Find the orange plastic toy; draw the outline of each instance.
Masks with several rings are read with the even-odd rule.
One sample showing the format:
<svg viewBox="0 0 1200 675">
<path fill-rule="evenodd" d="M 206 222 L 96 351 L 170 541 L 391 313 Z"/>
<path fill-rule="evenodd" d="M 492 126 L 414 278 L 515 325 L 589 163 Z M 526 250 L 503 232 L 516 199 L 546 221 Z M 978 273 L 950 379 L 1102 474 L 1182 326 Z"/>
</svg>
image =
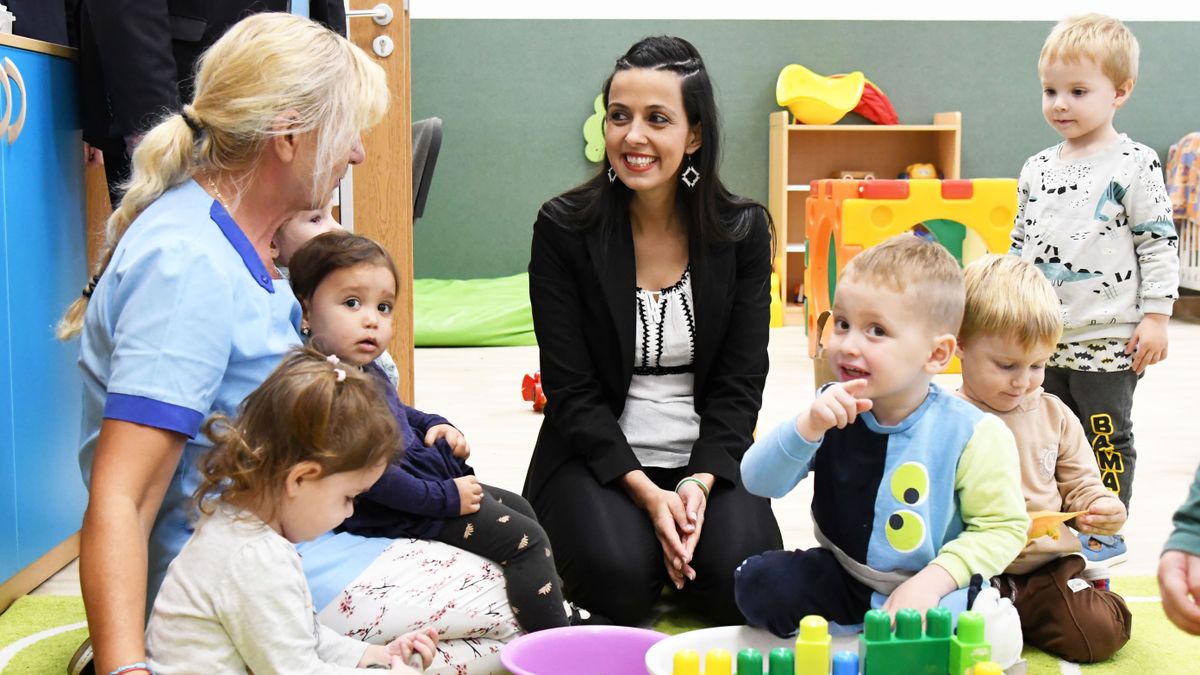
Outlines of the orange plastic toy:
<svg viewBox="0 0 1200 675">
<path fill-rule="evenodd" d="M 1009 236 L 1016 210 L 1016 180 L 1009 179 L 937 180 L 878 180 L 868 181 L 827 179 L 812 182 L 810 195 L 806 201 L 806 262 L 804 285 L 809 355 L 816 358 L 818 354 L 818 318 L 831 307 L 837 281 L 846 264 L 858 253 L 894 235 L 907 231 L 928 220 L 951 220 L 964 226 L 966 242 L 960 262 L 965 264 L 986 252 L 1004 253 L 1009 247 Z M 958 373 L 960 368 L 956 358 L 945 372 Z"/>
<path fill-rule="evenodd" d="M 526 374 L 523 379 L 521 388 L 523 400 L 532 402 L 534 412 L 543 412 L 546 401 L 541 382 L 540 371 L 530 374 Z"/>
<path fill-rule="evenodd" d="M 1029 542 L 1042 536 L 1048 536 L 1055 540 L 1059 540 L 1061 535 L 1061 526 L 1073 518 L 1088 512 L 1082 511 L 1062 513 L 1051 511 L 1034 511 L 1028 513 L 1031 523 L 1027 538 Z"/>
</svg>

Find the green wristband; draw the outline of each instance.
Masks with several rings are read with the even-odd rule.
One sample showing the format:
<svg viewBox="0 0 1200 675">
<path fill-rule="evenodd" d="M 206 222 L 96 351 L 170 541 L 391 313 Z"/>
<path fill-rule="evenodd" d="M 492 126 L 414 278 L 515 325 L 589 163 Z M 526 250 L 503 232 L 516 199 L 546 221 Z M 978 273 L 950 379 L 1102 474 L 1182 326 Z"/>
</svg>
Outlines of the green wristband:
<svg viewBox="0 0 1200 675">
<path fill-rule="evenodd" d="M 700 479 L 693 477 L 685 477 L 677 483 L 675 490 L 678 494 L 680 487 L 689 482 L 692 482 L 698 485 L 707 500 L 709 497 L 710 491 L 707 485 Z"/>
</svg>

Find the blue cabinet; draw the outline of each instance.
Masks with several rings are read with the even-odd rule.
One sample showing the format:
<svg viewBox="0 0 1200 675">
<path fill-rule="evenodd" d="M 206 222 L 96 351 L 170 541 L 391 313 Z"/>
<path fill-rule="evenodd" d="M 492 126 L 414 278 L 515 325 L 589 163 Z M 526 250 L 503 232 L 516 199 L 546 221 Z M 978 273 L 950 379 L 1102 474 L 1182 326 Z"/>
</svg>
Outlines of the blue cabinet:
<svg viewBox="0 0 1200 675">
<path fill-rule="evenodd" d="M 82 151 L 76 88 L 77 65 L 69 58 L 0 44 L 0 62 L 9 86 L 0 88 L 0 122 L 7 116 L 7 128 L 0 137 L 0 286 L 0 581 L 6 580 L 79 529 L 87 497 L 77 462 L 81 413 L 81 381 L 77 366 L 78 341 L 62 343 L 54 338 L 54 325 L 67 305 L 77 296 L 87 272 Z M 14 125 L 24 117 L 19 132 Z"/>
</svg>

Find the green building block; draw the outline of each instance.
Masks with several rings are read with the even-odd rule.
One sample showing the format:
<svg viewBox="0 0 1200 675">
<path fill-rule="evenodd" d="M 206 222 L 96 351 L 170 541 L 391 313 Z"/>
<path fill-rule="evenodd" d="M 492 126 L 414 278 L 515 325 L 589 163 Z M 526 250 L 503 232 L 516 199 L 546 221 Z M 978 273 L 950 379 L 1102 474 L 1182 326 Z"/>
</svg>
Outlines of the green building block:
<svg viewBox="0 0 1200 675">
<path fill-rule="evenodd" d="M 978 663 L 991 661 L 991 645 L 986 641 L 984 631 L 984 619 L 982 615 L 973 611 L 966 611 L 959 615 L 956 635 L 950 641 L 949 664 L 949 675 L 964 675 L 968 669 Z"/>
<path fill-rule="evenodd" d="M 891 632 L 891 616 L 883 610 L 871 610 L 867 612 L 864 621 L 864 631 L 859 640 L 859 651 L 863 675 L 946 675 L 950 648 L 952 619 L 949 610 L 942 608 L 933 608 L 926 613 L 926 629 L 923 635 L 921 616 L 915 609 L 904 609 L 897 611 L 895 633 Z"/>
<path fill-rule="evenodd" d="M 784 647 L 780 647 L 771 651 L 769 655 L 769 675 L 794 675 L 795 671 L 794 662 L 794 654 L 792 650 Z"/>
<path fill-rule="evenodd" d="M 809 615 L 802 619 L 799 626 L 799 633 L 795 645 L 795 675 L 828 675 L 831 661 L 831 637 L 828 630 L 828 622 L 823 618 L 816 615 Z"/>
<path fill-rule="evenodd" d="M 763 656 L 759 651 L 752 648 L 747 648 L 740 651 L 737 655 L 737 675 L 763 675 Z"/>
</svg>

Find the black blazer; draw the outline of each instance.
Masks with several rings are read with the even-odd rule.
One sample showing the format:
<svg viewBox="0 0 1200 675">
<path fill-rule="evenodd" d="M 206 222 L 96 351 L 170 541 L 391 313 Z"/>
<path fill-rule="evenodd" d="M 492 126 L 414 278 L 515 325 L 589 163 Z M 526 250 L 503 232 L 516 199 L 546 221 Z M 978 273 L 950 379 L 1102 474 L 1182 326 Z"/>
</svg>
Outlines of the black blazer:
<svg viewBox="0 0 1200 675">
<path fill-rule="evenodd" d="M 535 222 L 529 268 L 530 296 L 539 351 L 542 382 L 547 399 L 545 416 L 531 459 L 524 490 L 529 497 L 535 494 L 561 464 L 580 455 L 603 485 L 641 466 L 618 424 L 626 399 L 634 365 L 636 279 L 632 231 L 627 220 L 608 234 L 597 228 L 584 231 L 552 221 L 543 209 Z M 771 240 L 765 211 L 760 209 L 749 234 L 738 243 L 715 246 L 703 253 L 695 241 L 689 246 L 695 316 L 695 408 L 701 419 L 699 437 L 691 451 L 688 472 L 709 472 L 726 481 L 739 482 L 739 462 L 752 440 L 768 368 L 769 284 L 771 269 Z"/>
<path fill-rule="evenodd" d="M 201 53 L 241 18 L 257 12 L 288 10 L 289 0 L 83 0 L 79 22 L 80 96 L 84 139 L 98 145 L 106 138 L 117 138 L 147 130 L 162 115 L 180 110 L 182 103 L 190 100 L 194 65 Z M 310 17 L 343 34 L 347 31 L 343 0 L 311 0 Z"/>
</svg>

